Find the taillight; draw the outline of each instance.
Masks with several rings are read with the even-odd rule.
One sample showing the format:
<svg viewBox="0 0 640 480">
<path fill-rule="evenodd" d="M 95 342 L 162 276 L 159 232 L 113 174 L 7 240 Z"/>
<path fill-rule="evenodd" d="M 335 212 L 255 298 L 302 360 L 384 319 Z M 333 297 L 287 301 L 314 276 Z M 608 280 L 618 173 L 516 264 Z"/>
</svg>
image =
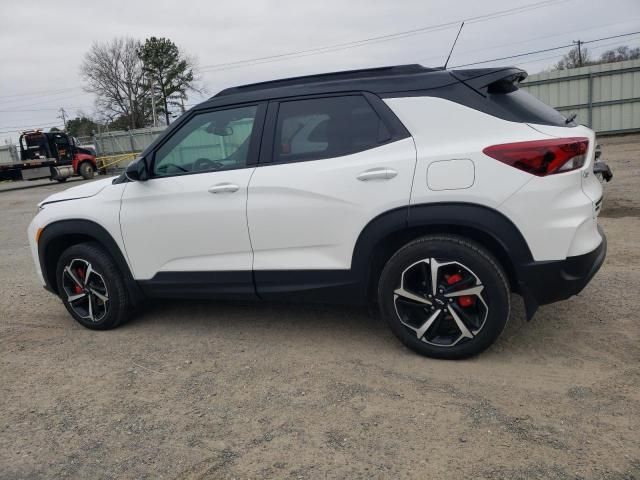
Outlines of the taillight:
<svg viewBox="0 0 640 480">
<path fill-rule="evenodd" d="M 574 170 L 580 168 L 585 164 L 589 141 L 587 138 L 579 137 L 529 141 L 495 145 L 484 148 L 483 153 L 501 162 L 537 176 L 542 176 Z"/>
</svg>

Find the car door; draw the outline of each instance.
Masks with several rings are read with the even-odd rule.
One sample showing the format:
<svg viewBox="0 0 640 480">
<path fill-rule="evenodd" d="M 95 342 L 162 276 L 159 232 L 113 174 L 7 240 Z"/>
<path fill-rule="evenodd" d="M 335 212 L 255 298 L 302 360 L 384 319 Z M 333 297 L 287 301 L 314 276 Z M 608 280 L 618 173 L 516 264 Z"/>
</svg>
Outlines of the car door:
<svg viewBox="0 0 640 480">
<path fill-rule="evenodd" d="M 129 183 L 123 193 L 120 218 L 125 248 L 135 277 L 148 289 L 156 288 L 169 294 L 176 288 L 181 295 L 192 293 L 197 296 L 205 296 L 219 289 L 231 293 L 235 290 L 253 292 L 252 275 L 252 254 L 246 218 L 247 186 L 257 161 L 259 142 L 266 106 L 262 104 L 195 112 L 168 138 L 157 147 L 152 155 L 149 180 Z"/>
<path fill-rule="evenodd" d="M 408 205 L 416 160 L 416 151 L 412 138 L 399 121 L 380 99 L 372 95 L 358 93 L 283 100 L 270 103 L 259 166 L 255 171 L 249 184 L 248 221 L 254 256 L 253 266 L 257 292 L 265 299 L 272 293 L 293 290 L 312 290 L 314 286 L 341 282 L 334 277 L 349 273 L 353 250 L 359 235 L 368 222 L 383 212 Z"/>
</svg>

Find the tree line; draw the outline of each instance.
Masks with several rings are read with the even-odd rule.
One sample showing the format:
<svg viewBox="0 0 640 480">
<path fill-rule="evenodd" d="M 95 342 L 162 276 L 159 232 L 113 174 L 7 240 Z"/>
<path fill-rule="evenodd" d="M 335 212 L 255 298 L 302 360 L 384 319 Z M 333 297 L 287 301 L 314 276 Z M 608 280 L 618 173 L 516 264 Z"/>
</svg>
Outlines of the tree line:
<svg viewBox="0 0 640 480">
<path fill-rule="evenodd" d="M 102 43 L 94 43 L 85 55 L 79 71 L 85 84 L 85 91 L 93 93 L 96 97 L 95 104 L 98 118 L 94 120 L 85 115 L 81 115 L 67 122 L 66 129 L 71 135 L 78 136 L 89 135 L 98 129 L 98 122 L 112 129 L 135 129 L 157 124 L 168 125 L 172 118 L 184 112 L 189 93 L 202 93 L 197 81 L 197 66 L 194 58 L 186 54 L 168 38 L 149 37 L 143 42 L 133 38 L 118 38 Z"/>
<path fill-rule="evenodd" d="M 568 53 L 564 55 L 560 61 L 555 64 L 554 70 L 562 70 L 592 65 L 640 59 L 640 47 L 636 48 L 630 48 L 627 46 L 622 46 L 606 51 L 601 54 L 599 58 L 594 58 L 586 47 L 577 46 L 571 49 Z"/>
</svg>

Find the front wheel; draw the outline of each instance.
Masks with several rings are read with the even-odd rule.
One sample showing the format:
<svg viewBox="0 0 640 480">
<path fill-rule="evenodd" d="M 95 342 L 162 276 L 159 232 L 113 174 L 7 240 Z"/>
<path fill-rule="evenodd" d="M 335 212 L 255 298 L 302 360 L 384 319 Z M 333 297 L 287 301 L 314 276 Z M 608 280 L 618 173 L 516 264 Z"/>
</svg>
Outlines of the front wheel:
<svg viewBox="0 0 640 480">
<path fill-rule="evenodd" d="M 394 334 L 408 347 L 425 356 L 448 359 L 459 359 L 478 354 L 490 346 L 502 332 L 510 314 L 510 289 L 505 273 L 495 258 L 483 247 L 462 237 L 451 235 L 434 235 L 418 239 L 402 247 L 385 265 L 380 278 L 378 290 L 378 299 L 381 310 Z"/>
<path fill-rule="evenodd" d="M 112 258 L 96 243 L 82 243 L 70 247 L 62 253 L 59 259 L 56 272 L 58 288 L 58 293 L 69 313 L 81 324 L 89 329 L 102 330 L 114 328 L 128 318 L 130 307 L 123 277 Z"/>
</svg>

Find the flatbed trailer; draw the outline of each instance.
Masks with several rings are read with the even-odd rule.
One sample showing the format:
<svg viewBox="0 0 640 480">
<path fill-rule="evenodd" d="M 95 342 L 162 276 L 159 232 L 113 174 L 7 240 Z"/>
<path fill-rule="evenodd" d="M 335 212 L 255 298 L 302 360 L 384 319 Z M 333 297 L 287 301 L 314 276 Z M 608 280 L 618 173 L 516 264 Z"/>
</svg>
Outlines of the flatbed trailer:
<svg viewBox="0 0 640 480">
<path fill-rule="evenodd" d="M 45 178 L 55 179 L 59 173 L 56 159 L 41 159 L 27 160 L 0 164 L 0 178 L 4 180 L 31 180 Z"/>
<path fill-rule="evenodd" d="M 80 175 L 87 179 L 92 178 L 97 169 L 96 158 L 95 154 L 89 150 L 76 146 L 76 140 L 63 132 L 49 132 L 45 133 L 39 130 L 22 132 L 19 140 L 20 160 L 0 164 L 0 178 L 6 180 L 30 180 L 46 178 L 60 182 L 64 182 L 73 175 Z"/>
</svg>

